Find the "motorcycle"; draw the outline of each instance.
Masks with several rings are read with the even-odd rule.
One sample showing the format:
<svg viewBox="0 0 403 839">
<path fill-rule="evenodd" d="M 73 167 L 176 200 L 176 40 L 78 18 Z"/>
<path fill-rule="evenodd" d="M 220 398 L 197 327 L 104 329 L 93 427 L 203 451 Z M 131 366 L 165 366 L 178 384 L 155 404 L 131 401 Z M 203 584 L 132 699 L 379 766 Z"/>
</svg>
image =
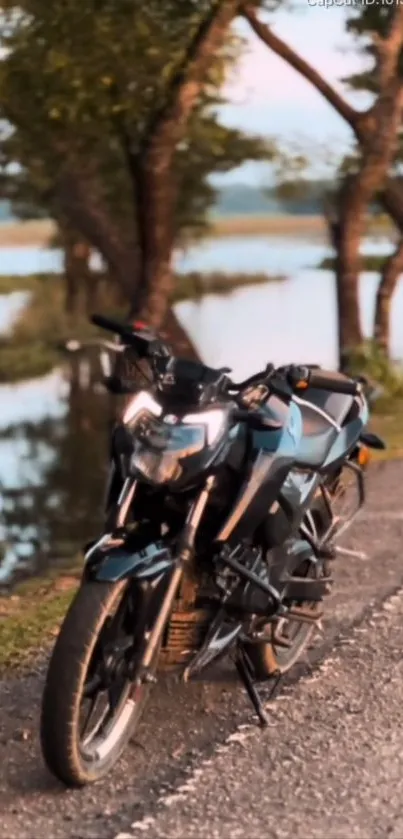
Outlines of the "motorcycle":
<svg viewBox="0 0 403 839">
<path fill-rule="evenodd" d="M 272 365 L 241 383 L 232 381 L 229 368 L 213 369 L 203 364 L 174 357 L 168 346 L 142 323 L 129 327 L 102 316 L 93 316 L 92 323 L 119 336 L 119 343 L 106 342 L 100 356 L 107 390 L 129 398 L 112 432 L 104 530 L 99 538 L 86 546 L 82 580 L 58 634 L 48 667 L 41 708 L 41 742 L 44 759 L 51 772 L 67 786 L 82 786 L 95 781 L 111 770 L 138 725 L 150 691 L 162 669 L 176 670 L 186 682 L 225 655 L 231 657 L 262 726 L 269 721 L 256 683 L 264 678 L 277 682 L 303 654 L 323 616 L 323 601 L 333 585 L 332 561 L 341 550 L 336 541 L 365 502 L 364 472 L 370 448 L 384 448 L 384 443 L 365 429 L 370 415 L 361 382 L 319 368 L 291 365 L 277 369 Z M 357 505 L 344 516 L 335 515 L 333 504 L 342 487 L 345 469 L 351 471 L 357 486 Z M 109 360 L 114 353 L 121 360 L 139 363 L 147 386 L 116 373 Z M 70 342 L 69 351 L 80 350 L 79 342 Z"/>
</svg>

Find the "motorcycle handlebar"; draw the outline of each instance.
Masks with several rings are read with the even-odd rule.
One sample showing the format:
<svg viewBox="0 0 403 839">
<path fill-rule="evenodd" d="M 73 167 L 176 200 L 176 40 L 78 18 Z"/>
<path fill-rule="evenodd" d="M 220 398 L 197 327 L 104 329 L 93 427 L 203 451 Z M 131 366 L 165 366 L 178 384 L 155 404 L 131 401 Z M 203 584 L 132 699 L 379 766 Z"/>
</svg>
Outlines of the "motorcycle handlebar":
<svg viewBox="0 0 403 839">
<path fill-rule="evenodd" d="M 90 319 L 93 324 L 105 330 L 112 332 L 121 336 L 122 337 L 126 337 L 131 334 L 131 330 L 125 325 L 119 322 L 101 315 L 93 314 Z"/>
<path fill-rule="evenodd" d="M 72 354 L 83 352 L 89 349 L 95 348 L 101 350 L 108 350 L 117 353 L 122 352 L 122 346 L 118 344 L 115 344 L 110 341 L 105 340 L 105 341 L 94 339 L 95 340 L 80 341 L 76 339 L 70 339 L 69 341 L 56 343 L 56 348 L 58 351 Z"/>
<path fill-rule="evenodd" d="M 120 336 L 124 342 L 134 348 L 139 358 L 166 357 L 170 355 L 169 348 L 159 339 L 154 334 L 151 330 L 149 331 L 145 324 L 140 327 L 145 334 L 136 331 L 136 323 L 133 327 L 102 315 L 94 314 L 91 318 L 91 322 L 95 325 L 101 328 L 112 332 Z"/>
<path fill-rule="evenodd" d="M 270 380 L 275 387 L 276 379 L 280 379 L 277 384 L 283 392 L 282 379 L 287 391 L 287 385 L 292 391 L 287 393 L 290 399 L 293 391 L 300 392 L 310 387 L 353 396 L 359 395 L 363 389 L 362 383 L 343 376 L 335 372 L 326 371 L 315 365 L 299 366 L 292 365 L 280 367 L 277 371 L 271 362 L 264 370 L 239 383 L 228 381 L 226 388 L 228 394 L 240 394 L 248 388 L 253 386 L 264 385 L 270 386 Z M 128 344 L 134 347 L 139 357 L 150 357 L 155 354 L 169 354 L 167 348 L 151 334 L 142 335 L 134 331 L 132 327 L 110 318 L 95 314 L 91 316 L 91 321 L 94 325 L 118 335 Z M 70 341 L 63 346 L 65 350 L 74 352 L 81 348 L 80 342 Z"/>
<path fill-rule="evenodd" d="M 228 390 L 237 392 L 241 392 L 245 390 L 250 387 L 268 383 L 268 382 L 275 370 L 274 365 L 268 364 L 265 370 L 253 375 L 247 379 L 239 383 L 237 383 L 230 381 Z"/>
<path fill-rule="evenodd" d="M 313 369 L 295 367 L 297 368 L 290 368 L 287 378 L 294 390 L 298 391 L 307 389 L 308 387 L 325 390 L 330 392 L 354 396 L 359 395 L 362 390 L 362 385 L 360 382 L 344 377 L 337 373 L 330 371 L 326 371 L 319 368 Z"/>
</svg>

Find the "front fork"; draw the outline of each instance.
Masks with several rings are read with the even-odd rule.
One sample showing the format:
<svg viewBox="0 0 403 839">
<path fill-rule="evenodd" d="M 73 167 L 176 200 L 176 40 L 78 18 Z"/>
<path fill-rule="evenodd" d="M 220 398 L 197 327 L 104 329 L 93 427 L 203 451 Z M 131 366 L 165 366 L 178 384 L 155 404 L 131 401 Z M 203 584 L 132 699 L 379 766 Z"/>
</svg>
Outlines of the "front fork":
<svg viewBox="0 0 403 839">
<path fill-rule="evenodd" d="M 141 669 L 146 670 L 150 667 L 173 606 L 182 578 L 186 568 L 192 560 L 194 555 L 194 547 L 196 534 L 214 482 L 214 477 L 208 477 L 205 486 L 191 508 L 178 544 L 178 553 L 172 577 L 160 608 L 158 616 L 148 639 L 141 663 Z"/>
</svg>

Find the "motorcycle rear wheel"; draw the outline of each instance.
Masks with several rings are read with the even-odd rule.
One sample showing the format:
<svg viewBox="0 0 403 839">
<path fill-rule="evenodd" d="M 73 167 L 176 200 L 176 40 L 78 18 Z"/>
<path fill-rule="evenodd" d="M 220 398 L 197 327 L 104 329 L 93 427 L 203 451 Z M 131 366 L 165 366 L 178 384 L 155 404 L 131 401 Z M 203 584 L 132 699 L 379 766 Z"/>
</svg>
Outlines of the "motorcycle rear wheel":
<svg viewBox="0 0 403 839">
<path fill-rule="evenodd" d="M 64 620 L 50 660 L 42 700 L 40 734 L 43 757 L 51 773 L 68 787 L 80 787 L 98 780 L 109 772 L 118 759 L 140 720 L 149 693 L 150 685 L 133 688 L 132 678 L 127 677 L 126 654 L 113 653 L 112 649 L 128 650 L 133 637 L 133 606 L 127 581 L 116 583 L 85 581 L 79 588 Z M 106 700 L 106 705 L 89 732 L 89 727 L 99 699 Z M 87 699 L 90 703 L 90 710 L 83 716 Z"/>
<path fill-rule="evenodd" d="M 315 622 L 310 623 L 299 621 L 295 618 L 283 618 L 269 624 L 265 629 L 271 640 L 247 645 L 247 653 L 253 668 L 256 679 L 264 681 L 279 673 L 285 674 L 298 662 L 306 649 L 310 646 L 317 630 Z M 328 512 L 320 496 L 319 495 L 311 509 L 315 519 L 315 524 L 319 535 L 325 533 L 330 524 Z M 321 604 L 316 602 L 311 603 L 302 604 L 305 610 L 311 612 L 313 620 L 319 615 Z M 284 643 L 288 640 L 289 646 L 283 646 L 275 641 L 280 637 Z M 311 570 L 300 568 L 297 573 L 302 576 Z"/>
</svg>

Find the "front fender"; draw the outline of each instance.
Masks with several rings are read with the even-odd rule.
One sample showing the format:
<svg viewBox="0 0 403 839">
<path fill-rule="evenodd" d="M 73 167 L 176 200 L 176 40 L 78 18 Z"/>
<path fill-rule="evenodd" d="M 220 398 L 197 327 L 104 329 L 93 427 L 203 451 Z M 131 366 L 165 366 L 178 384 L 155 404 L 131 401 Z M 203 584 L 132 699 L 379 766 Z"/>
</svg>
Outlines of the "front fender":
<svg viewBox="0 0 403 839">
<path fill-rule="evenodd" d="M 85 563 L 84 574 L 86 578 L 113 583 L 129 578 L 145 581 L 151 581 L 172 569 L 176 562 L 169 548 L 161 542 L 157 543 L 152 543 L 141 549 L 131 546 L 129 540 L 116 540 L 104 537 L 88 551 L 85 557 Z"/>
</svg>

